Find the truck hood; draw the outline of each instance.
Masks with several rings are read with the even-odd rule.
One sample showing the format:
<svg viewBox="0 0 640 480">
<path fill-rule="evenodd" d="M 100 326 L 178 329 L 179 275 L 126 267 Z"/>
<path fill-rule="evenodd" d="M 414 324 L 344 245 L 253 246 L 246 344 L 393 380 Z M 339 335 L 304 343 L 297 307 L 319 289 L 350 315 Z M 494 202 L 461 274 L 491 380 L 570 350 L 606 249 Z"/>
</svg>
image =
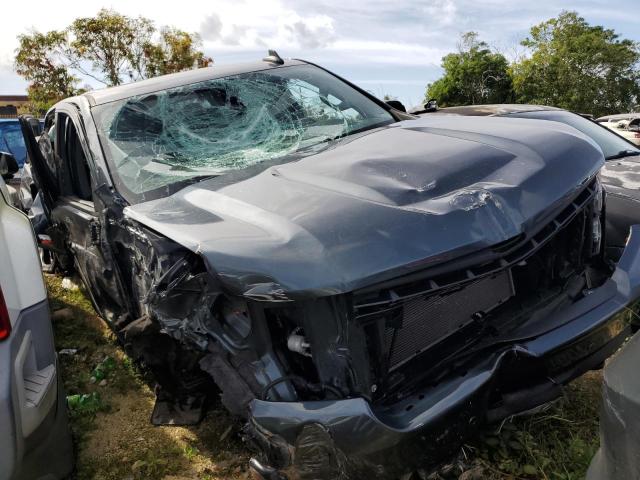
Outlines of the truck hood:
<svg viewBox="0 0 640 480">
<path fill-rule="evenodd" d="M 270 167 L 234 182 L 226 174 L 191 186 L 165 198 L 126 207 L 125 216 L 146 226 L 200 254 L 208 267 L 232 293 L 265 300 L 280 300 L 308 294 L 327 295 L 346 292 L 432 266 L 535 230 L 551 213 L 564 206 L 604 164 L 601 149 L 579 132 L 562 124 L 537 120 L 461 117 L 439 117 L 404 121 L 338 140 L 319 153 Z"/>
</svg>

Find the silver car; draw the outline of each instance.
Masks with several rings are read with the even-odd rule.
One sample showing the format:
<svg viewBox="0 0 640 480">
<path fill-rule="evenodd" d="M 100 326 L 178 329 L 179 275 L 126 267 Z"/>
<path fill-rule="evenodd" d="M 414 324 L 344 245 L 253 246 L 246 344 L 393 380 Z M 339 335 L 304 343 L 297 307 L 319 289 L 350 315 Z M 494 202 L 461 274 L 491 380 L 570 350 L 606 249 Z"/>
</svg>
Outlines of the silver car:
<svg viewBox="0 0 640 480">
<path fill-rule="evenodd" d="M 0 480 L 35 479 L 61 479 L 70 474 L 73 467 L 73 451 L 67 416 L 65 397 L 58 370 L 48 303 L 32 226 L 26 215 L 10 205 L 9 192 L 4 180 L 17 171 L 18 167 L 13 155 L 0 153 L 0 270 Z"/>
</svg>

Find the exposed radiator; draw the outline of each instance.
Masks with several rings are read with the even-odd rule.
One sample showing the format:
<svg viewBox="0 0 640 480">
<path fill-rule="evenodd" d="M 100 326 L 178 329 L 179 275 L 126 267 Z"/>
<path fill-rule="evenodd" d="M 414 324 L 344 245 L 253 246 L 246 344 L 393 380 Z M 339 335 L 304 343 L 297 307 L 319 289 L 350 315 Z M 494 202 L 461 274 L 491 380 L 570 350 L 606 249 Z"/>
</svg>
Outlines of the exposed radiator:
<svg viewBox="0 0 640 480">
<path fill-rule="evenodd" d="M 476 281 L 452 293 L 412 298 L 404 301 L 395 325 L 386 328 L 385 334 L 386 350 L 389 356 L 390 370 L 398 367 L 408 360 L 432 346 L 472 321 L 475 314 L 487 313 L 514 295 L 514 290 L 510 270 L 506 270 L 493 276 Z"/>
</svg>

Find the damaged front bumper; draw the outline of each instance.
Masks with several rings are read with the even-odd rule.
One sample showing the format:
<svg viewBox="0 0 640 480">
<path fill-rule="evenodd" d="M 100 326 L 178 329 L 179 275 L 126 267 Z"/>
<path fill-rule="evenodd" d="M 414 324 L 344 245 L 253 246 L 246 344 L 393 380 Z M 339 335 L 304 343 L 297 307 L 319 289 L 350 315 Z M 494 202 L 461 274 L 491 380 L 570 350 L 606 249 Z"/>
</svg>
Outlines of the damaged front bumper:
<svg viewBox="0 0 640 480">
<path fill-rule="evenodd" d="M 583 373 L 597 367 L 619 347 L 627 336 L 640 290 L 640 226 L 634 226 L 625 251 L 612 277 L 581 300 L 555 314 L 544 322 L 554 327 L 541 335 L 522 338 L 500 344 L 469 359 L 467 370 L 454 378 L 450 377 L 389 405 L 375 405 L 362 398 L 328 401 L 286 402 L 252 401 L 248 431 L 250 438 L 261 447 L 269 467 L 263 467 L 263 476 L 273 468 L 280 472 L 267 475 L 275 479 L 280 474 L 294 478 L 391 478 L 416 468 L 434 466 L 446 456 L 456 451 L 467 436 L 484 423 L 492 422 L 535 407 L 560 395 L 562 386 Z"/>
</svg>

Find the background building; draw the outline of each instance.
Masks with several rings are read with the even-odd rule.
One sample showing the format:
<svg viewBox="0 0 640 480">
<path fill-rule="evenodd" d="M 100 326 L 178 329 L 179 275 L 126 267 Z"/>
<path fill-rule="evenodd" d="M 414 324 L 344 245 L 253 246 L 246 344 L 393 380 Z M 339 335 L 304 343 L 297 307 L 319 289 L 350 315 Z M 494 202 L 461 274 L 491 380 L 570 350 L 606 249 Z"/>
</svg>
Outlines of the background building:
<svg viewBox="0 0 640 480">
<path fill-rule="evenodd" d="M 0 95 L 0 118 L 13 118 L 17 117 L 18 113 L 18 109 L 22 106 L 28 104 L 28 97 L 25 95 Z"/>
</svg>

